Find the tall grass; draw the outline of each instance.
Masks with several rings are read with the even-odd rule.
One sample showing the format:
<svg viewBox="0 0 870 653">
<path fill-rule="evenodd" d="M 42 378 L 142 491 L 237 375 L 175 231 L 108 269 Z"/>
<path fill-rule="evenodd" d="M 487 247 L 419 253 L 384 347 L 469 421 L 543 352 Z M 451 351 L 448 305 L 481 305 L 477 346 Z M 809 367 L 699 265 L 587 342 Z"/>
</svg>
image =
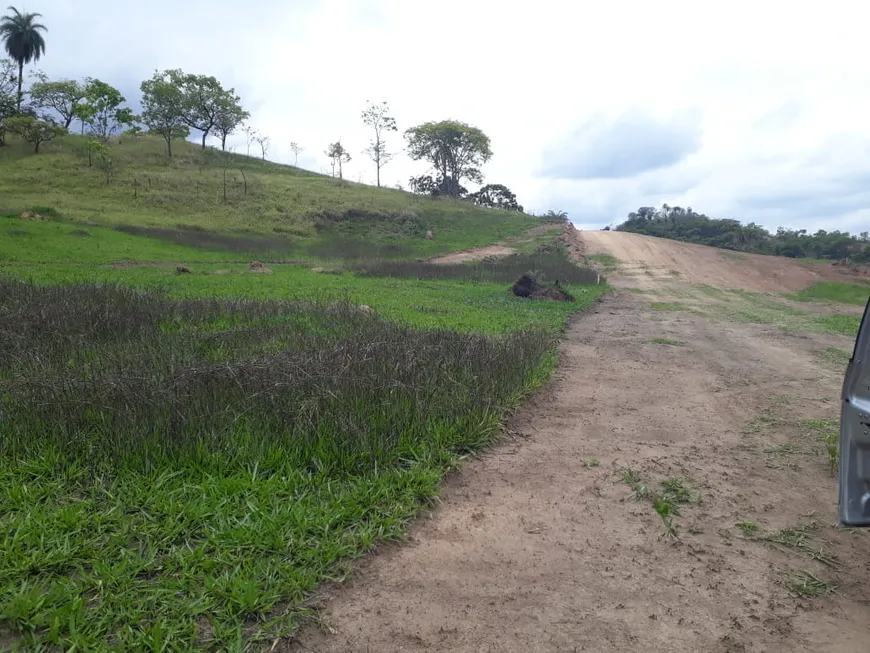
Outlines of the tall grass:
<svg viewBox="0 0 870 653">
<path fill-rule="evenodd" d="M 367 552 L 376 542 L 401 535 L 404 523 L 436 492 L 440 476 L 462 456 L 492 440 L 504 410 L 545 377 L 554 362 L 552 332 L 520 331 L 498 337 L 404 328 L 349 305 L 271 300 L 180 299 L 124 286 L 88 284 L 49 286 L 0 279 L 0 551 L 0 630 L 5 642 L 31 649 L 130 650 L 237 650 L 290 632 L 296 626 L 301 604 L 322 579 L 341 577 L 341 560 Z"/>
<path fill-rule="evenodd" d="M 296 464 L 338 473 L 358 472 L 376 465 L 392 465 L 433 437 L 437 446 L 452 449 L 475 441 L 476 426 L 521 390 L 554 340 L 543 333 L 521 332 L 494 338 L 446 331 L 415 331 L 361 312 L 349 305 L 320 305 L 283 301 L 177 300 L 120 286 L 38 286 L 16 281 L 0 282 L 0 388 L 4 398 L 0 431 L 0 455 L 24 458 L 48 446 L 91 467 L 112 468 L 121 464 L 152 468 L 191 457 L 218 454 L 223 464 L 248 463 L 277 452 Z"/>
<path fill-rule="evenodd" d="M 540 280 L 557 281 L 561 283 L 596 284 L 599 280 L 599 274 L 593 269 L 576 265 L 560 252 L 517 254 L 492 260 L 486 260 L 468 263 L 446 264 L 426 262 L 374 260 L 356 265 L 356 272 L 363 276 L 409 278 L 414 278 L 426 280 L 442 280 L 455 279 L 507 283 L 515 281 L 523 274 L 531 274 Z"/>
</svg>

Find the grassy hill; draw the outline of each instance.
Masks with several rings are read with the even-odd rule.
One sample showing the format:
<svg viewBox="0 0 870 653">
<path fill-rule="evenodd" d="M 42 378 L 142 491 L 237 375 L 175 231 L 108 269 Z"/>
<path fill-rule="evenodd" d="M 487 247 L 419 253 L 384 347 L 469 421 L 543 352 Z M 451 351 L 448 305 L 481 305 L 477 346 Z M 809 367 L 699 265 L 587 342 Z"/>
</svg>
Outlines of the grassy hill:
<svg viewBox="0 0 870 653">
<path fill-rule="evenodd" d="M 0 643 L 30 650 L 252 650 L 291 633 L 310 612 L 305 601 L 323 580 L 342 578 L 350 560 L 403 533 L 406 522 L 435 497 L 443 474 L 497 437 L 506 412 L 546 379 L 556 362 L 556 342 L 571 313 L 592 305 L 605 290 L 594 271 L 573 266 L 557 247 L 533 252 L 542 240 L 556 240 L 560 228 L 543 229 L 539 219 L 349 183 L 290 167 L 180 144 L 170 162 L 154 138 L 125 139 L 114 144 L 111 174 L 88 162 L 83 139 L 71 136 L 33 155 L 15 143 L 0 151 L 0 506 Z M 406 260 L 500 241 L 511 237 L 524 253 L 501 260 L 448 266 Z M 526 270 L 559 282 L 576 297 L 575 302 L 521 300 L 510 292 L 512 282 Z M 252 273 L 252 257 L 267 261 L 270 273 Z M 46 219 L 19 219 L 25 209 Z"/>
<path fill-rule="evenodd" d="M 71 135 L 41 146 L 40 153 L 34 155 L 27 144 L 10 139 L 9 147 L 0 149 L 0 215 L 17 215 L 28 209 L 78 224 L 112 226 L 122 225 L 190 232 L 198 230 L 259 237 L 259 250 L 270 249 L 283 256 L 333 258 L 361 252 L 397 258 L 418 257 L 493 243 L 508 237 L 518 237 L 541 220 L 520 214 L 479 208 L 456 200 L 425 197 L 393 189 L 380 189 L 250 157 L 205 149 L 186 141 L 175 145 L 173 159 L 166 158 L 163 139 L 148 136 L 124 137 L 111 143 L 111 168 L 107 176 L 105 166 L 95 158 L 90 166 L 85 138 Z M 191 244 L 213 250 L 215 244 L 192 240 Z M 435 233 L 435 240 L 425 240 L 427 229 Z"/>
</svg>

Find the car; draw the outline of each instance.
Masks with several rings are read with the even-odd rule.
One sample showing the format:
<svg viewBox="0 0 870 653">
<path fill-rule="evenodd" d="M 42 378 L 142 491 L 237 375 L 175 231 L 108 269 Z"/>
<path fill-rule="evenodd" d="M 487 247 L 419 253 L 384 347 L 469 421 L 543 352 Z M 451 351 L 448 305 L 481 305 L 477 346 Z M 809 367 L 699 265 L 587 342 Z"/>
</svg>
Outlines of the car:
<svg viewBox="0 0 870 653">
<path fill-rule="evenodd" d="M 839 519 L 842 524 L 855 527 L 870 527 L 870 316 L 870 300 L 868 300 L 857 335 L 852 356 L 848 363 L 842 388 L 839 443 Z"/>
</svg>

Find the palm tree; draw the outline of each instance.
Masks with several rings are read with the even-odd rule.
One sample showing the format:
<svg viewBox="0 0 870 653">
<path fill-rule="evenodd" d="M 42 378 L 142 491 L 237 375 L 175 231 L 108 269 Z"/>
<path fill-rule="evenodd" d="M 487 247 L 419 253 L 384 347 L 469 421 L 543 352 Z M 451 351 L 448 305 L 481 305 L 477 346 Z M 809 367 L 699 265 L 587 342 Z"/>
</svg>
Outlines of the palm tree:
<svg viewBox="0 0 870 653">
<path fill-rule="evenodd" d="M 34 21 L 42 15 L 38 13 L 22 13 L 10 5 L 9 9 L 12 13 L 3 17 L 0 21 L 0 37 L 4 42 L 6 51 L 12 59 L 18 63 L 19 70 L 18 81 L 17 108 L 19 112 L 22 99 L 23 69 L 25 64 L 34 61 L 38 61 L 45 50 L 45 41 L 39 31 L 48 31 L 45 26 Z"/>
</svg>

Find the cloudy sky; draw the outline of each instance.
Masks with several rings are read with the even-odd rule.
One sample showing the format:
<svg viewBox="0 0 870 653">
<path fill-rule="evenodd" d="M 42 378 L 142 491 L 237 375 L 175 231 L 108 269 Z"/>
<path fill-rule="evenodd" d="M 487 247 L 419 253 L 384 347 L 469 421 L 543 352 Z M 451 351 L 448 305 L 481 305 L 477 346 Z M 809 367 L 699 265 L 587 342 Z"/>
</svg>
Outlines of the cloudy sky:
<svg viewBox="0 0 870 653">
<path fill-rule="evenodd" d="M 484 170 L 488 182 L 509 185 L 528 210 L 565 210 L 579 227 L 594 228 L 618 222 L 640 205 L 686 205 L 715 217 L 732 217 L 765 225 L 862 231 L 870 229 L 870 62 L 866 34 L 870 11 L 860 0 L 800 3 L 771 0 L 716 2 L 665 0 L 539 0 L 515 3 L 491 0 L 152 0 L 137 3 L 97 0 L 13 0 L 20 10 L 41 12 L 48 28 L 46 56 L 37 65 L 51 76 L 100 77 L 137 99 L 139 82 L 157 69 L 176 68 L 215 76 L 241 94 L 254 126 L 271 137 L 270 159 L 292 163 L 291 141 L 306 147 L 299 164 L 317 171 L 327 171 L 326 145 L 340 137 L 353 156 L 345 177 L 372 183 L 375 170 L 362 152 L 370 138 L 359 116 L 367 100 L 389 102 L 401 130 L 387 143 L 398 151 L 403 147 L 401 131 L 421 122 L 451 118 L 471 123 L 490 135 L 494 157 Z M 425 166 L 400 155 L 382 170 L 385 184 L 406 183 L 409 175 L 425 172 Z M 244 153 L 244 136 L 232 143 Z"/>
</svg>

